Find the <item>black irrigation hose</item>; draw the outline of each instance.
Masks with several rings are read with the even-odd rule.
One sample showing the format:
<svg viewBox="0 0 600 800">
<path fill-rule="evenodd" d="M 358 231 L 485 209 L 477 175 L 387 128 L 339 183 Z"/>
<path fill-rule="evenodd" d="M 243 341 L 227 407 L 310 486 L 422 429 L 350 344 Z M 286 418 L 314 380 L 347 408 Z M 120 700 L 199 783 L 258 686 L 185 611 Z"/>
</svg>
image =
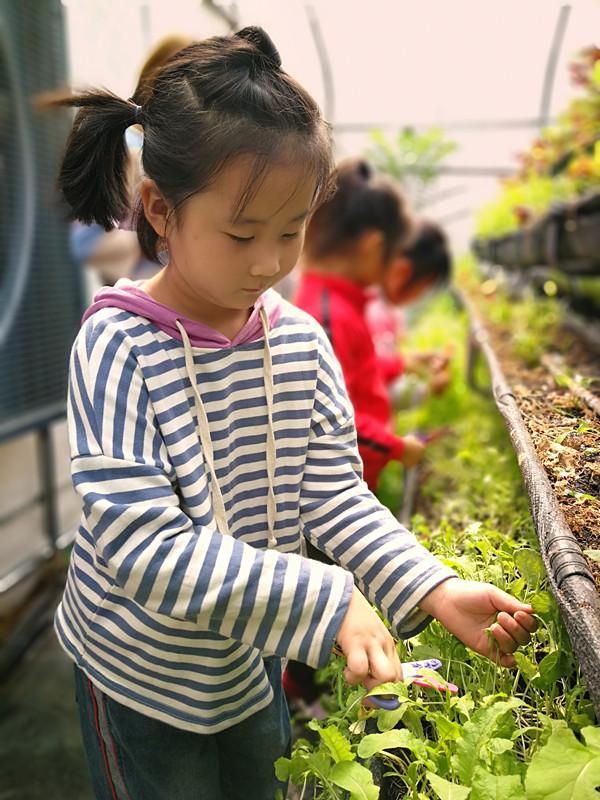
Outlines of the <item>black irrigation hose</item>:
<svg viewBox="0 0 600 800">
<path fill-rule="evenodd" d="M 478 347 L 486 359 L 491 376 L 494 400 L 507 426 L 529 497 L 531 510 L 539 542 L 541 556 L 548 576 L 549 584 L 566 627 L 588 687 L 597 718 L 600 719 L 600 599 L 594 580 L 580 547 L 563 515 L 546 473 L 538 458 L 523 418 L 491 345 L 486 329 L 479 320 L 472 303 L 462 292 L 456 292 L 468 315 L 470 323 L 470 347 Z"/>
</svg>

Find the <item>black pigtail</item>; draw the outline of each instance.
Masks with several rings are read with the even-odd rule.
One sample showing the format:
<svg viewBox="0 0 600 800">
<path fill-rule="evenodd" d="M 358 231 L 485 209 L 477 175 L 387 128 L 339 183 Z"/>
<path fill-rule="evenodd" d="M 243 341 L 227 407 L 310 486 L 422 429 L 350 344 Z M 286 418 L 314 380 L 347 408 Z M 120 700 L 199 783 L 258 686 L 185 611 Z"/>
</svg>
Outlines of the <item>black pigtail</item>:
<svg viewBox="0 0 600 800">
<path fill-rule="evenodd" d="M 128 215 L 130 200 L 128 178 L 128 155 L 124 132 L 131 125 L 139 122 L 139 107 L 106 91 L 91 91 L 57 100 L 54 105 L 79 107 L 67 144 L 58 179 L 59 188 L 70 210 L 69 217 L 87 224 L 97 223 L 109 231 Z"/>
</svg>

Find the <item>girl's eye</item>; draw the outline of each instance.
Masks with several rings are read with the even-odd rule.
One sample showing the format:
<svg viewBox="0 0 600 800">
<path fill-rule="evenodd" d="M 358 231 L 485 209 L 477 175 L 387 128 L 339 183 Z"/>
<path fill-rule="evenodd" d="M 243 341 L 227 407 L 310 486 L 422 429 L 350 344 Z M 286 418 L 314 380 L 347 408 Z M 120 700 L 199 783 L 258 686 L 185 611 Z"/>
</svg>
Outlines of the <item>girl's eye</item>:
<svg viewBox="0 0 600 800">
<path fill-rule="evenodd" d="M 288 240 L 292 240 L 298 238 L 300 234 L 300 231 L 298 231 L 294 233 L 283 234 L 282 238 Z"/>
<path fill-rule="evenodd" d="M 242 237 L 231 234 L 228 233 L 227 236 L 234 241 L 238 243 L 247 243 L 253 240 L 255 238 L 253 237 Z"/>
</svg>

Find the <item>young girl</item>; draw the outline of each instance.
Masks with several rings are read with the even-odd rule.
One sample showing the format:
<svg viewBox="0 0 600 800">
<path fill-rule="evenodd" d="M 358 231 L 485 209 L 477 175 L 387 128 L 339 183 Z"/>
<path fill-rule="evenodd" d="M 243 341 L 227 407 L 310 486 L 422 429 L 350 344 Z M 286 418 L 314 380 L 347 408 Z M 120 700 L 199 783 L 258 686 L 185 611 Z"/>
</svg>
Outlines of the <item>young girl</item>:
<svg viewBox="0 0 600 800">
<path fill-rule="evenodd" d="M 378 356 L 367 320 L 367 308 L 373 287 L 396 282 L 398 267 L 397 253 L 412 233 L 412 225 L 402 197 L 395 185 L 383 176 L 376 174 L 368 162 L 360 158 L 351 158 L 339 163 L 334 175 L 335 193 L 316 209 L 307 230 L 302 273 L 294 300 L 298 306 L 309 313 L 323 325 L 342 368 L 345 382 L 355 415 L 359 449 L 367 485 L 375 492 L 381 471 L 390 460 L 399 460 L 406 466 L 413 466 L 423 458 L 424 445 L 415 435 L 399 436 L 394 432 L 388 386 L 402 373 L 403 361 L 397 353 L 392 358 Z"/>
<path fill-rule="evenodd" d="M 435 616 L 477 651 L 492 654 L 484 629 L 491 624 L 505 665 L 535 625 L 530 609 L 492 586 L 461 581 L 414 540 L 376 500 L 362 481 L 351 411 L 339 369 L 321 328 L 308 316 L 282 301 L 269 287 L 292 269 L 301 248 L 306 220 L 327 191 L 331 157 L 328 131 L 312 98 L 282 70 L 274 44 L 262 30 L 248 27 L 234 36 L 212 38 L 183 50 L 160 72 L 143 107 L 100 90 L 71 97 L 70 104 L 79 107 L 59 180 L 74 218 L 111 227 L 127 214 L 125 129 L 137 123 L 144 127 L 142 203 L 137 230 L 145 255 L 168 262 L 155 278 L 102 290 L 87 313 L 73 350 L 70 372 L 69 417 L 74 483 L 82 499 L 83 514 L 56 623 L 59 640 L 73 661 L 82 728 L 96 795 L 103 800 L 272 799 L 279 787 L 272 762 L 289 750 L 290 729 L 281 687 L 280 658 L 294 658 L 316 667 L 326 663 L 335 640 L 347 657 L 346 679 L 369 686 L 402 677 L 393 639 L 364 595 L 381 609 L 398 635 L 411 636 Z M 322 564 L 299 555 L 302 536 L 331 556 L 336 565 Z"/>
</svg>

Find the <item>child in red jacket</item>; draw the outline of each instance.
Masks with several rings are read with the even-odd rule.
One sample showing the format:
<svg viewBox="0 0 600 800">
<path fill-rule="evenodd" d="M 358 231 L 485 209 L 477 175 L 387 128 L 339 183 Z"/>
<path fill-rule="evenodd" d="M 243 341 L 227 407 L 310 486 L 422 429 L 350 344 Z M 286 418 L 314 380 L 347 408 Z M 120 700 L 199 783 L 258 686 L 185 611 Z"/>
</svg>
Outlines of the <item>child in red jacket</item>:
<svg viewBox="0 0 600 800">
<path fill-rule="evenodd" d="M 414 228 L 401 195 L 392 182 L 375 173 L 364 159 L 351 159 L 339 164 L 335 174 L 336 193 L 316 210 L 307 228 L 303 258 L 304 269 L 295 298 L 296 304 L 316 318 L 327 332 L 343 371 L 347 389 L 354 408 L 359 448 L 364 467 L 364 479 L 374 492 L 381 471 L 389 461 L 396 459 L 411 467 L 421 460 L 425 446 L 415 435 L 397 436 L 392 429 L 392 414 L 388 386 L 404 370 L 400 355 L 391 358 L 377 354 L 367 322 L 366 307 L 371 298 L 370 288 L 377 285 L 399 294 L 401 284 L 410 282 L 404 261 L 396 256 L 409 239 Z M 422 291 L 425 285 L 417 279 L 412 287 Z"/>
</svg>

